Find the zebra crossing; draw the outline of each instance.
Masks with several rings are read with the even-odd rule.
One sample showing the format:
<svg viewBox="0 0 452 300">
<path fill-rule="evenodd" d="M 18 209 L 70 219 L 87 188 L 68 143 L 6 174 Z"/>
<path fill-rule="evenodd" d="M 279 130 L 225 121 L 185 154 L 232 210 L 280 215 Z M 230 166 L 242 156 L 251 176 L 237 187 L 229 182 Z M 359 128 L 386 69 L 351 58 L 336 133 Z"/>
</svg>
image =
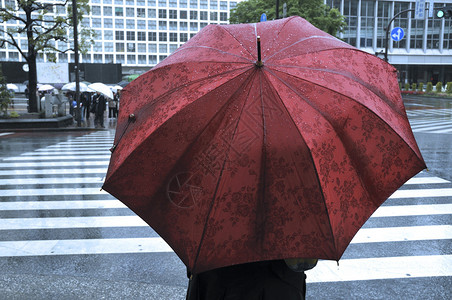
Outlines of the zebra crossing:
<svg viewBox="0 0 452 300">
<path fill-rule="evenodd" d="M 119 201 L 100 189 L 107 169 L 110 155 L 108 150 L 113 143 L 113 131 L 98 131 L 14 156 L 0 158 L 0 266 L 7 259 L 28 257 L 41 258 L 52 258 L 70 255 L 94 255 L 146 253 L 152 256 L 161 253 L 172 253 L 172 249 L 144 222 Z M 333 282 L 349 282 L 358 283 L 370 280 L 393 280 L 436 277 L 452 279 L 452 256 L 451 250 L 452 230 L 452 183 L 424 171 L 411 179 L 388 199 L 372 216 L 354 238 L 339 263 L 332 261 L 320 261 L 317 267 L 307 273 L 308 290 L 310 284 L 327 284 Z M 82 232 L 91 229 L 102 230 L 124 230 L 125 234 L 107 234 L 100 236 L 91 236 Z M 427 252 L 422 250 L 426 242 L 433 244 Z M 408 249 L 406 253 L 399 253 L 400 249 Z"/>
<path fill-rule="evenodd" d="M 408 110 L 407 113 L 413 132 L 420 132 L 442 134 L 452 134 L 452 109 L 448 108 L 443 108 L 439 109 L 430 109 Z"/>
</svg>

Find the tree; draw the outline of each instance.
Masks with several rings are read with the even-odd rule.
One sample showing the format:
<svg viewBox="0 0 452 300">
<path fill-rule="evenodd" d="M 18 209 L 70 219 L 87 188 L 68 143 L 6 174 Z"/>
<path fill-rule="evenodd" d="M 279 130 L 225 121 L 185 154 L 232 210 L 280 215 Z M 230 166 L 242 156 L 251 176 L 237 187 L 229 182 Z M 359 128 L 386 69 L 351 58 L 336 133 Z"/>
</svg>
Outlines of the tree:
<svg viewBox="0 0 452 300">
<path fill-rule="evenodd" d="M 280 1 L 279 10 L 279 16 L 283 16 L 283 3 L 287 3 L 287 17 L 297 15 L 302 17 L 318 28 L 332 35 L 336 35 L 344 30 L 347 25 L 344 18 L 337 9 L 332 9 L 328 6 L 324 4 L 322 0 L 288 0 L 286 1 Z M 230 23 L 254 23 L 259 21 L 262 13 L 266 13 L 268 19 L 275 19 L 276 15 L 276 9 L 275 0 L 248 0 L 238 3 L 236 8 L 231 10 Z"/>
<path fill-rule="evenodd" d="M 72 14 L 72 2 L 65 0 L 50 2 L 39 0 L 5 0 L 5 7 L 0 8 L 0 20 L 4 23 L 9 23 L 14 25 L 8 25 L 6 31 L 0 26 L 0 47 L 4 47 L 6 44 L 17 49 L 28 65 L 29 97 L 29 112 L 38 112 L 37 101 L 37 76 L 36 61 L 39 53 L 47 53 L 47 58 L 51 61 L 56 61 L 56 53 L 63 53 L 74 50 L 70 47 L 61 48 L 57 43 L 69 44 L 73 45 L 73 41 L 67 31 L 72 32 L 73 25 Z M 92 44 L 93 30 L 81 28 L 80 33 L 81 43 L 79 41 L 81 52 L 86 51 L 88 45 Z M 89 14 L 90 9 L 89 4 L 89 0 L 73 0 L 77 1 L 78 25 L 82 19 L 84 14 Z M 27 38 L 25 45 L 19 43 L 19 37 Z"/>
<path fill-rule="evenodd" d="M 7 116 L 7 109 L 10 102 L 11 96 L 11 94 L 7 88 L 7 84 L 5 79 L 3 76 L 3 74 L 1 66 L 0 67 L 0 109 L 3 113 L 4 116 Z"/>
</svg>

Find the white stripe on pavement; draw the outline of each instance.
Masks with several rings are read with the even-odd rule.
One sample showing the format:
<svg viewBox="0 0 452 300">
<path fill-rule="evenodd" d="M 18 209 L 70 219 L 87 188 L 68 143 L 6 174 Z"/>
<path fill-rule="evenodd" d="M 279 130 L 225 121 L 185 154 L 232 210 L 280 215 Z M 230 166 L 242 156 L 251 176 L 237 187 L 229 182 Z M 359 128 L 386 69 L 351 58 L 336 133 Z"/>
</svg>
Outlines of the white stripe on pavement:
<svg viewBox="0 0 452 300">
<path fill-rule="evenodd" d="M 57 175 L 80 174 L 106 174 L 108 168 L 88 168 L 84 169 L 36 169 L 38 170 L 32 169 L 26 169 L 4 170 L 0 170 L 0 175 L 5 176 L 22 175 L 20 176 L 29 175 L 54 175 L 59 174 Z"/>
<path fill-rule="evenodd" d="M 14 132 L 3 132 L 5 133 L 0 133 L 0 136 L 4 136 L 14 134 Z"/>
<path fill-rule="evenodd" d="M 0 179 L 0 185 L 38 185 L 59 184 L 80 184 L 103 183 L 103 177 L 61 177 L 53 178 L 48 177 L 44 178 L 28 178 L 6 179 Z"/>
<path fill-rule="evenodd" d="M 85 155 L 81 153 L 82 154 L 76 155 L 63 155 L 43 156 L 45 157 L 37 156 L 21 156 L 5 158 L 4 157 L 3 161 L 28 161 L 30 160 L 35 161 L 56 160 L 72 160 L 93 159 L 110 159 L 111 155 L 110 154 L 106 155 Z"/>
<path fill-rule="evenodd" d="M 27 168 L 46 167 L 67 167 L 90 166 L 108 166 L 109 162 L 108 160 L 106 161 L 72 161 L 66 162 L 62 161 L 58 162 L 24 162 L 0 163 L 0 168 L 22 168 L 29 167 Z"/>
<path fill-rule="evenodd" d="M 1 197 L 24 196 L 42 196 L 63 195 L 91 195 L 104 194 L 108 194 L 107 192 L 100 189 L 100 183 L 98 188 L 65 188 L 43 189 L 21 189 L 1 190 Z"/>
<path fill-rule="evenodd" d="M 404 184 L 410 184 L 408 185 L 415 184 L 433 184 L 446 183 L 450 183 L 450 181 L 437 177 L 415 177 L 410 179 Z"/>
<path fill-rule="evenodd" d="M 452 225 L 432 225 L 428 226 L 395 227 L 373 228 L 361 228 L 350 243 L 366 243 L 389 242 L 417 241 L 420 240 L 435 240 L 452 239 Z"/>
<path fill-rule="evenodd" d="M 110 154 L 112 153 L 108 150 L 99 150 L 95 151 L 91 150 L 79 150 L 75 151 L 68 149 L 70 150 L 64 151 L 60 151 L 60 154 L 69 155 L 97 155 L 95 154 L 102 155 Z M 57 154 L 55 151 L 36 151 L 34 152 L 29 152 L 21 154 L 21 156 L 44 156 L 48 155 L 49 156 Z"/>
<path fill-rule="evenodd" d="M 163 239 L 159 237 L 153 238 L 127 238 L 105 239 L 90 239 L 68 240 L 49 240 L 27 241 L 22 241 L 0 242 L 0 257 L 33 256 L 58 255 L 103 254 L 136 253 L 174 252 Z"/>
<path fill-rule="evenodd" d="M 411 198 L 432 197 L 448 197 L 452 196 L 452 188 L 445 188 L 443 189 L 420 189 L 402 190 L 398 190 L 392 194 L 389 198 L 389 199 L 400 198 Z"/>
<path fill-rule="evenodd" d="M 428 205 L 412 205 L 390 206 L 380 206 L 374 213 L 371 217 L 383 217 L 406 216 L 434 215 L 448 214 L 452 215 L 452 204 L 432 204 Z"/>
<path fill-rule="evenodd" d="M 63 217 L 41 218 L 20 218 L 0 219 L 0 230 L 8 230 L 25 229 L 29 230 L 36 229 L 57 229 L 91 228 L 114 227 L 144 227 L 149 226 L 142 219 L 137 216 L 100 216 L 96 217 Z"/>
<path fill-rule="evenodd" d="M 413 256 L 391 257 L 371 258 L 349 259 L 344 259 L 339 261 L 339 267 L 335 261 L 320 261 L 316 267 L 306 272 L 308 283 L 323 282 L 355 281 L 362 280 L 377 280 L 403 278 L 430 277 L 452 276 L 452 255 L 432 255 L 430 256 Z"/>
<path fill-rule="evenodd" d="M 127 208 L 124 204 L 118 200 L 112 200 L 82 200 L 60 201 L 28 201 L 6 202 L 0 202 L 0 211 L 14 210 L 18 210 L 22 211 L 27 210 L 57 210 L 88 209 L 96 209 L 119 208 Z"/>
</svg>

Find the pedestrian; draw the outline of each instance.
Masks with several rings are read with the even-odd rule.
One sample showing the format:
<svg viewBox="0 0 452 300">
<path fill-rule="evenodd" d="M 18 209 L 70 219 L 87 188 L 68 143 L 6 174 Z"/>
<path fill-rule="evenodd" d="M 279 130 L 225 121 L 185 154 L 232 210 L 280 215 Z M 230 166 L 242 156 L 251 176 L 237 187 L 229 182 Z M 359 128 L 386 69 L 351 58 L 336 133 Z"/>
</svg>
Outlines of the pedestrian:
<svg viewBox="0 0 452 300">
<path fill-rule="evenodd" d="M 87 92 L 83 92 L 80 96 L 81 110 L 82 108 L 81 116 L 81 120 L 84 121 L 84 118 L 86 114 L 86 120 L 89 120 L 90 99 L 90 94 Z"/>
<path fill-rule="evenodd" d="M 95 115 L 94 122 L 96 128 L 100 127 L 105 129 L 104 124 L 104 112 L 106 109 L 106 99 L 101 93 L 97 92 L 96 93 L 93 97 L 93 99 L 91 111 Z"/>
<path fill-rule="evenodd" d="M 116 106 L 115 101 L 116 93 L 113 93 L 114 95 L 113 99 L 108 99 L 108 118 L 116 118 Z"/>
<path fill-rule="evenodd" d="M 306 292 L 306 276 L 304 271 L 311 269 L 316 265 L 317 259 L 288 259 L 286 260 L 279 260 L 263 261 L 230 266 L 212 270 L 197 274 L 192 274 L 188 273 L 190 280 L 186 300 L 208 300 L 212 299 L 219 300 L 273 300 L 277 299 L 292 300 L 304 300 Z"/>
</svg>

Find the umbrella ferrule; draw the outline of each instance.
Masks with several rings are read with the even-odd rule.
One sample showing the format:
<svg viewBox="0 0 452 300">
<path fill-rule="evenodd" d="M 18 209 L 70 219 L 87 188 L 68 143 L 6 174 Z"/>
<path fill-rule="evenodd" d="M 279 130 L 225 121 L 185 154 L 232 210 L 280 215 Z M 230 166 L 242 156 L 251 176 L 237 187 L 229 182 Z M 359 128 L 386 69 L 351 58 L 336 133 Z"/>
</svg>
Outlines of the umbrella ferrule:
<svg viewBox="0 0 452 300">
<path fill-rule="evenodd" d="M 257 36 L 257 52 L 258 58 L 256 62 L 256 66 L 258 67 L 262 67 L 263 65 L 263 63 L 261 59 L 261 47 L 260 36 Z"/>
</svg>

